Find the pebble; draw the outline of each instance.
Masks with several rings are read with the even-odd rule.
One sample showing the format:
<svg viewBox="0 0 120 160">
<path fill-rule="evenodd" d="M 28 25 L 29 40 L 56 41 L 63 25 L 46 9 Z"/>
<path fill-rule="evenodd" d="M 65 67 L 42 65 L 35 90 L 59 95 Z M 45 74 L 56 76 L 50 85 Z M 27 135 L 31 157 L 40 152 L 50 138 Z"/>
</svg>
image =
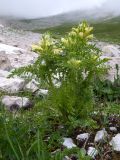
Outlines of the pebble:
<svg viewBox="0 0 120 160">
<path fill-rule="evenodd" d="M 64 139 L 63 146 L 69 149 L 74 148 L 72 147 L 76 147 L 76 145 L 74 144 L 72 139 L 70 138 L 62 138 Z"/>
</svg>

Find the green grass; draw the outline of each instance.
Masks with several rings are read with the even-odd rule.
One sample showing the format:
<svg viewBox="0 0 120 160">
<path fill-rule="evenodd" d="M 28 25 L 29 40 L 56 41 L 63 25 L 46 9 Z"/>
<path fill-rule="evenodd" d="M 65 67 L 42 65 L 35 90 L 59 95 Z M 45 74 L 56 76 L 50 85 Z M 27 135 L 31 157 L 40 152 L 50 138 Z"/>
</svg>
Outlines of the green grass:
<svg viewBox="0 0 120 160">
<path fill-rule="evenodd" d="M 108 41 L 120 44 L 120 18 L 113 18 L 113 19 L 105 21 L 106 22 L 100 22 L 93 25 L 95 30 L 94 29 L 94 33 L 96 37 L 97 38 L 104 41 Z"/>
<path fill-rule="evenodd" d="M 114 84 L 101 84 L 101 82 L 99 86 L 96 80 L 97 90 L 96 99 L 94 109 L 98 114 L 96 115 L 90 113 L 91 117 L 95 120 L 102 123 L 98 124 L 95 129 L 90 127 L 86 127 L 86 122 L 84 125 L 82 119 L 80 127 L 75 127 L 78 123 L 78 119 L 71 119 L 73 126 L 69 125 L 69 123 L 65 123 L 59 114 L 53 114 L 55 111 L 51 109 L 51 107 L 44 99 L 40 99 L 28 93 L 24 93 L 22 94 L 31 98 L 35 105 L 31 110 L 26 111 L 22 111 L 11 113 L 3 109 L 5 107 L 0 104 L 0 159 L 3 160 L 62 160 L 66 155 L 70 156 L 76 154 L 78 159 L 87 160 L 91 160 L 86 154 L 84 150 L 79 148 L 74 148 L 70 150 L 62 148 L 63 137 L 67 137 L 76 138 L 76 131 L 80 130 L 84 130 L 93 134 L 96 129 L 100 129 L 108 126 L 109 115 L 116 115 L 120 114 L 120 106 L 119 99 L 120 101 L 119 86 L 118 81 Z M 95 30 L 94 32 L 96 36 L 101 39 L 106 40 L 119 43 L 120 42 L 119 35 L 119 27 L 120 23 L 110 23 L 109 24 L 107 20 L 107 25 L 105 22 L 94 24 Z M 55 27 L 44 30 L 36 30 L 36 32 L 42 32 L 49 31 L 53 33 L 57 37 L 63 35 L 69 31 L 74 24 L 64 24 L 60 27 Z M 99 155 L 102 157 L 102 149 L 101 147 Z M 55 154 L 51 154 L 51 152 L 55 151 L 59 149 Z M 88 95 L 85 95 L 86 100 Z M 117 158 L 111 157 L 115 160 Z M 2 93 L 0 93 L 0 96 L 2 96 Z M 48 104 L 49 108 L 46 108 Z"/>
<path fill-rule="evenodd" d="M 93 32 L 95 37 L 99 40 L 104 41 L 111 42 L 115 43 L 120 44 L 120 17 L 115 17 L 117 18 L 113 18 L 108 20 L 98 22 L 91 24 L 94 28 L 94 32 Z M 62 36 L 68 32 L 69 32 L 72 27 L 77 25 L 78 24 L 70 23 L 64 23 L 59 26 L 43 29 L 39 29 L 33 31 L 35 32 L 42 33 L 48 32 L 52 33 L 54 37 L 57 37 Z"/>
</svg>

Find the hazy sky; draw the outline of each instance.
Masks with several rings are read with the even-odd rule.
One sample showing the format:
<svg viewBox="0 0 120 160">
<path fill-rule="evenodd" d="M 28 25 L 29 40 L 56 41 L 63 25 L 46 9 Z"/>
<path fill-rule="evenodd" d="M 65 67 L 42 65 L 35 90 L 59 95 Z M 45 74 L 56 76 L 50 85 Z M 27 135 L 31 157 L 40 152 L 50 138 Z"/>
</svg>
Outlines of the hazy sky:
<svg viewBox="0 0 120 160">
<path fill-rule="evenodd" d="M 64 12 L 67 12 L 72 10 L 76 10 L 81 9 L 79 10 L 86 9 L 91 9 L 95 7 L 99 7 L 102 6 L 103 3 L 108 3 L 109 10 L 110 9 L 116 11 L 116 8 L 120 10 L 120 0 L 0 0 L 0 15 L 10 15 L 19 17 L 32 18 L 42 17 L 45 16 L 52 15 Z"/>
</svg>

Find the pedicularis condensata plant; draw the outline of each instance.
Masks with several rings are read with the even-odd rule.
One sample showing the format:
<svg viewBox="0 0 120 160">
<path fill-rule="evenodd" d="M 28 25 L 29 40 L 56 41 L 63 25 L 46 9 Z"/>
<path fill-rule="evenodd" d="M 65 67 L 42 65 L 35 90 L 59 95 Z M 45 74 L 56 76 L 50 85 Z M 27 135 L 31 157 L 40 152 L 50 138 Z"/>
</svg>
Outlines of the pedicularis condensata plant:
<svg viewBox="0 0 120 160">
<path fill-rule="evenodd" d="M 91 41 L 93 38 L 92 32 L 93 28 L 89 26 L 85 21 L 75 28 L 72 28 L 71 32 L 66 35 L 65 37 L 58 40 L 54 39 L 48 34 L 43 35 L 42 39 L 38 45 L 33 45 L 32 49 L 40 55 L 34 65 L 26 67 L 25 72 L 31 72 L 37 76 L 41 81 L 43 80 L 47 85 L 49 90 L 49 94 L 48 98 L 49 102 L 49 107 L 55 114 L 59 113 L 65 120 L 69 120 L 72 116 L 76 119 L 88 118 L 93 109 L 94 101 L 93 89 L 93 85 L 95 78 L 103 74 L 104 69 L 104 64 L 106 61 L 106 59 L 100 59 L 101 51 L 95 47 L 95 46 Z"/>
</svg>

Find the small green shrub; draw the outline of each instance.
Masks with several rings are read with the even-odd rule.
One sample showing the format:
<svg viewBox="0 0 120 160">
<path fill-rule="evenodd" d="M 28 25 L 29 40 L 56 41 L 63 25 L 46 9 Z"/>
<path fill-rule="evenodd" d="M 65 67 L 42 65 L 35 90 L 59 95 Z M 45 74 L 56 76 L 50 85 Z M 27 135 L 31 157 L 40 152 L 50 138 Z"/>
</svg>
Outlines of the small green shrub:
<svg viewBox="0 0 120 160">
<path fill-rule="evenodd" d="M 84 119 L 85 120 L 90 119 L 89 114 L 93 111 L 94 101 L 93 86 L 95 77 L 101 76 L 105 70 L 104 63 L 108 59 L 100 59 L 101 51 L 94 46 L 90 41 L 92 40 L 93 36 L 91 33 L 93 28 L 89 26 L 86 22 L 82 22 L 78 27 L 72 29 L 70 33 L 63 38 L 56 40 L 54 39 L 48 34 L 43 35 L 42 39 L 38 45 L 33 45 L 33 51 L 38 52 L 39 56 L 37 60 L 34 64 L 24 68 L 22 68 L 14 72 L 20 75 L 27 72 L 31 72 L 33 76 L 35 75 L 41 83 L 43 82 L 45 86 L 47 86 L 49 90 L 49 95 L 47 100 L 46 98 L 46 105 L 49 109 L 52 114 L 58 115 L 66 122 L 70 122 L 71 119 L 76 121 Z"/>
</svg>

